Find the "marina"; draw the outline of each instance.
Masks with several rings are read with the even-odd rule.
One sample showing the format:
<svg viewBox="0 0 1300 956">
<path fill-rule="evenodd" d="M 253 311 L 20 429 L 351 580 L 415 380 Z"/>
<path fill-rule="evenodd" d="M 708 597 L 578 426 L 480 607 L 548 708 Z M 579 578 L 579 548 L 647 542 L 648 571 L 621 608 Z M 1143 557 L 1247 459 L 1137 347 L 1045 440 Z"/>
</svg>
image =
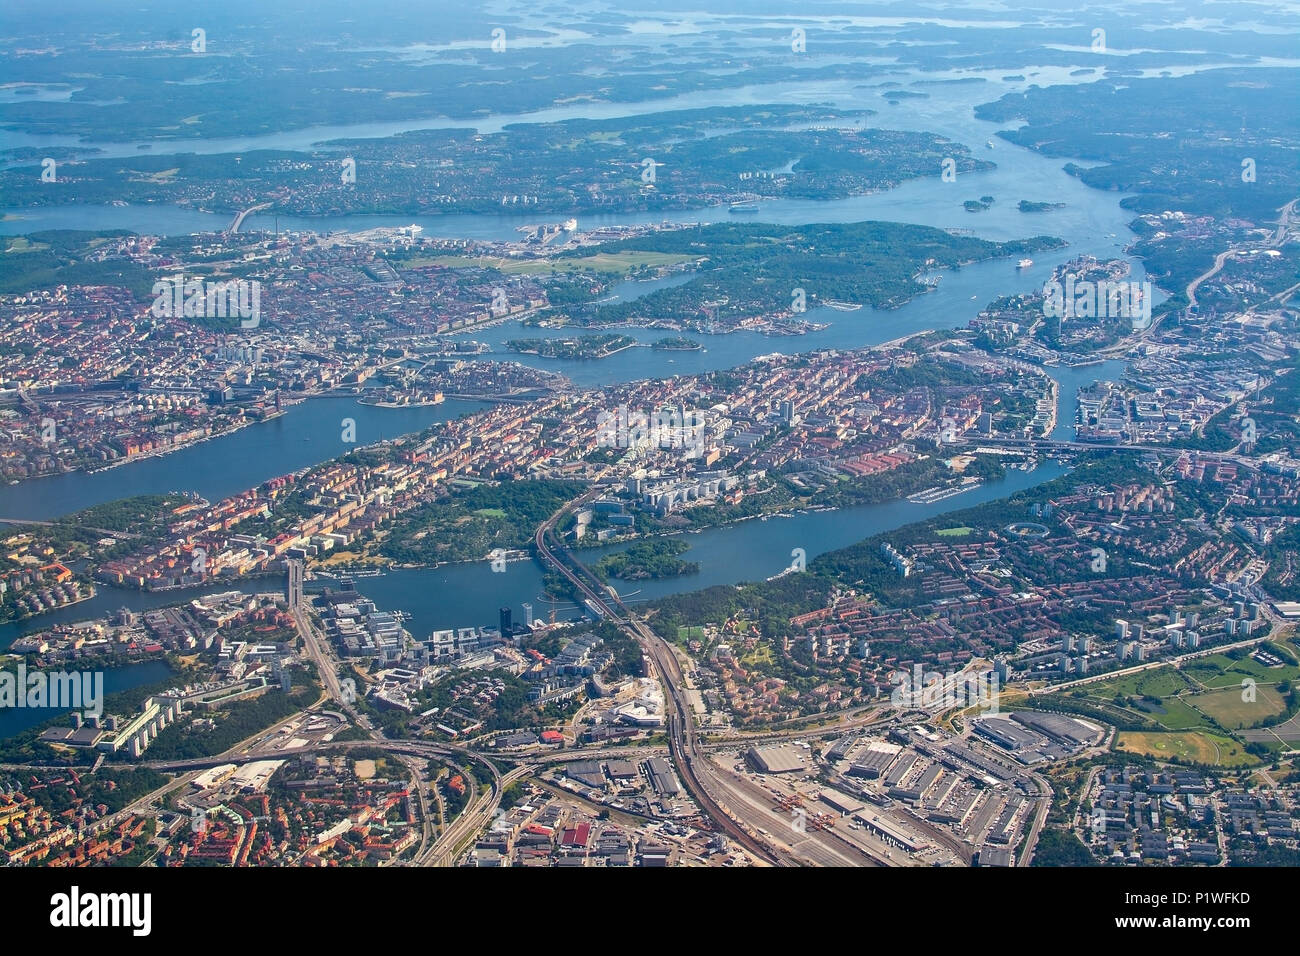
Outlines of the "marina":
<svg viewBox="0 0 1300 956">
<path fill-rule="evenodd" d="M 935 487 L 907 496 L 907 500 L 916 504 L 931 504 L 949 499 L 981 487 L 982 483 L 976 479 L 967 478 L 963 480 L 961 484 L 954 486 Z"/>
</svg>

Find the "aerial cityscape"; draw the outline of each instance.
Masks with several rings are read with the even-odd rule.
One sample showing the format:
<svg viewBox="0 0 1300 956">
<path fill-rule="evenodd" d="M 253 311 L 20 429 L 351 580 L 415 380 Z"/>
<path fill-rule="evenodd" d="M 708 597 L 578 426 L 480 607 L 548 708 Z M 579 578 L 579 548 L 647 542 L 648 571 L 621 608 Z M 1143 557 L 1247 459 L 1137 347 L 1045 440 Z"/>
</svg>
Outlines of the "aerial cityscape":
<svg viewBox="0 0 1300 956">
<path fill-rule="evenodd" d="M 521 867 L 1216 868 L 1300 866 L 1300 7 L 1284 2 L 938 4 L 556 3 L 228 3 L 178 7 L 17 0 L 0 25 L 0 856 L 6 867 Z"/>
</svg>

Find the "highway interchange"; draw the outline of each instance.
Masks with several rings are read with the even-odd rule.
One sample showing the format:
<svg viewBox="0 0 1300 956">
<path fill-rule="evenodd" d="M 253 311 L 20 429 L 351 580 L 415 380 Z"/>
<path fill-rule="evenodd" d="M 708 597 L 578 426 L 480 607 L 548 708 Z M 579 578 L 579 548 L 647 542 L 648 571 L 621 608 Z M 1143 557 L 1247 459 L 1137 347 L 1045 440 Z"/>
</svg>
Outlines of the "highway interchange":
<svg viewBox="0 0 1300 956">
<path fill-rule="evenodd" d="M 491 758 L 468 746 L 421 740 L 388 740 L 356 706 L 354 685 L 339 678 L 340 661 L 308 609 L 299 607 L 291 609 L 308 660 L 313 663 L 325 690 L 317 703 L 217 756 L 185 760 L 143 761 L 142 766 L 179 775 L 162 787 L 134 801 L 96 827 L 111 826 L 158 805 L 170 792 L 184 794 L 186 786 L 204 769 L 226 763 L 373 748 L 389 751 L 406 767 L 421 816 L 421 840 L 406 865 L 455 866 L 497 815 L 506 787 L 553 764 L 581 759 L 627 758 L 661 752 L 661 747 L 594 746 L 511 756 L 512 768 L 503 771 L 501 757 Z M 805 726 L 753 734 L 732 734 L 704 744 L 698 735 L 686 691 L 689 686 L 676 650 L 631 613 L 615 591 L 596 578 L 567 548 L 552 541 L 557 523 L 601 494 L 598 484 L 547 519 L 534 534 L 537 559 L 564 577 L 593 611 L 635 640 L 665 693 L 668 752 L 684 786 L 710 828 L 727 836 L 761 866 L 900 866 L 885 843 L 865 833 L 850 833 L 847 819 L 825 827 L 802 827 L 773 811 L 773 789 L 730 769 L 721 750 L 739 754 L 746 746 L 829 732 L 825 727 L 812 731 Z M 320 739 L 303 746 L 285 748 L 287 730 L 310 715 L 333 717 L 338 730 L 351 723 L 366 733 L 366 739 L 347 741 Z M 437 787 L 426 778 L 431 760 L 468 775 L 473 782 L 461 812 L 448 823 Z M 909 813 L 905 815 L 907 825 L 938 851 L 961 863 L 970 863 L 969 847 L 947 831 Z M 1019 865 L 1027 865 L 1046 817 L 1051 792 L 1045 780 L 1033 774 L 1041 792 Z M 896 716 L 873 707 L 843 714 L 833 730 L 840 733 L 881 724 Z M 1117 674 L 1110 673 L 1029 692 L 1052 693 Z M 1171 663 L 1163 660 L 1125 670 L 1121 674 Z M 1234 645 L 1243 647 L 1267 639 L 1265 635 Z M 1188 654 L 1174 665 L 1200 655 Z"/>
</svg>

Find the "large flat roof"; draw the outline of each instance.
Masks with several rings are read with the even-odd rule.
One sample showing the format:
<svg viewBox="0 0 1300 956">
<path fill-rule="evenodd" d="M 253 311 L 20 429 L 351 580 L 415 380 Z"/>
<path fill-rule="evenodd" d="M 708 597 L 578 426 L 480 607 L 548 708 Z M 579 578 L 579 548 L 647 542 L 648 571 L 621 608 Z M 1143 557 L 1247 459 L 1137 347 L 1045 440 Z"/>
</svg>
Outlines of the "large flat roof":
<svg viewBox="0 0 1300 956">
<path fill-rule="evenodd" d="M 749 757 L 763 772 L 772 773 L 792 772 L 805 769 L 806 764 L 803 756 L 797 749 L 784 745 L 763 747 L 751 747 L 748 752 Z"/>
</svg>

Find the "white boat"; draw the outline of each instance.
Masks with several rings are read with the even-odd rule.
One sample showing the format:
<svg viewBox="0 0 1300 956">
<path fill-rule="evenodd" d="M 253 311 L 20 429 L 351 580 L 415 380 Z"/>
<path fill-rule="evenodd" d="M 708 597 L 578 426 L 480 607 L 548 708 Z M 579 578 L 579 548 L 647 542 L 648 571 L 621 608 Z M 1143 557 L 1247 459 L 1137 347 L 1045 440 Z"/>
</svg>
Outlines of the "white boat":
<svg viewBox="0 0 1300 956">
<path fill-rule="evenodd" d="M 994 141 L 990 140 L 986 142 L 986 147 L 989 149 L 993 149 L 995 146 Z"/>
<path fill-rule="evenodd" d="M 1021 270 L 1029 268 L 1033 265 L 1033 260 L 1028 258 L 1024 258 L 1019 261 L 1017 268 Z"/>
</svg>

